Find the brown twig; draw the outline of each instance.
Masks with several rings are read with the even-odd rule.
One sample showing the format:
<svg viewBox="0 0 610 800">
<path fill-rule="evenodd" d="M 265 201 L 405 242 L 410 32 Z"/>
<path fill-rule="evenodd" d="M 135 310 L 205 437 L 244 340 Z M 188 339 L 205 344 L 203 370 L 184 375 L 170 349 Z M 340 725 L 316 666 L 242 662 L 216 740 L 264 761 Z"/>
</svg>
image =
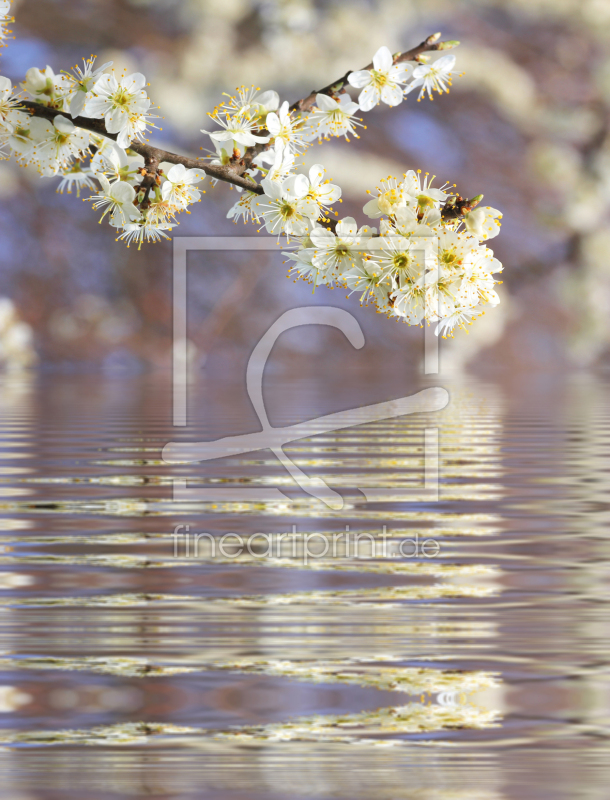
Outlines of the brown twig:
<svg viewBox="0 0 610 800">
<path fill-rule="evenodd" d="M 447 50 L 457 46 L 460 42 L 454 41 L 439 42 L 441 33 L 435 33 L 425 39 L 422 43 L 408 51 L 394 54 L 393 63 L 397 64 L 407 61 L 417 61 L 421 55 L 430 51 Z M 309 112 L 315 103 L 317 93 L 332 96 L 341 93 L 347 84 L 349 76 L 354 70 L 349 70 L 343 77 L 319 90 L 311 92 L 307 97 L 297 101 L 290 106 L 290 111 Z M 374 66 L 372 62 L 363 68 L 363 70 L 372 70 Z"/>
<path fill-rule="evenodd" d="M 435 33 L 425 39 L 422 43 L 408 51 L 394 54 L 393 63 L 397 64 L 407 61 L 418 61 L 423 54 L 430 51 L 449 50 L 459 45 L 459 41 L 439 41 L 441 33 Z M 324 94 L 332 96 L 344 93 L 349 76 L 354 70 L 349 70 L 343 77 L 320 89 L 313 91 L 307 96 L 293 103 L 290 107 L 290 111 L 309 112 L 315 104 L 317 94 Z M 266 144 L 258 144 L 247 149 L 243 160 L 248 167 L 254 158 L 270 146 Z M 374 66 L 372 62 L 362 69 L 371 70 Z M 269 131 L 262 131 L 263 136 Z"/>
<path fill-rule="evenodd" d="M 242 174 L 245 170 L 240 166 L 233 168 L 229 165 L 212 165 L 195 158 L 184 156 L 154 147 L 150 144 L 138 142 L 132 142 L 128 148 L 143 157 L 146 166 L 157 168 L 162 161 L 174 164 L 182 164 L 186 167 L 201 169 L 209 176 L 218 180 L 224 181 L 259 194 L 263 194 L 263 189 L 255 182 Z M 102 120 L 85 117 L 77 117 L 71 120 L 76 126 L 113 140 L 117 138 L 116 134 L 108 133 Z M 69 116 L 65 113 L 54 108 L 30 101 L 24 101 L 19 104 L 37 116 L 52 121 L 58 114 Z"/>
<path fill-rule="evenodd" d="M 239 159 L 232 159 L 228 165 L 213 165 L 196 158 L 192 158 L 157 148 L 147 143 L 132 142 L 128 148 L 144 158 L 146 170 L 143 175 L 142 188 L 148 195 L 155 182 L 161 162 L 176 164 L 182 164 L 186 167 L 200 169 L 212 178 L 229 183 L 257 194 L 265 192 L 260 185 L 244 174 L 256 156 L 268 148 L 270 144 L 262 144 L 247 148 L 243 157 Z M 451 49 L 460 43 L 455 41 L 439 42 L 441 33 L 435 33 L 427 38 L 419 45 L 404 53 L 394 54 L 394 64 L 409 61 L 417 61 L 425 52 Z M 297 101 L 290 106 L 290 111 L 309 112 L 314 105 L 317 93 L 332 96 L 344 92 L 351 69 L 343 77 Z M 74 125 L 115 141 L 118 135 L 107 132 L 103 120 L 79 116 L 72 120 Z M 63 111 L 31 101 L 22 101 L 21 106 L 37 116 L 52 121 L 59 114 L 65 115 Z M 367 70 L 374 68 L 372 63 L 363 68 Z"/>
</svg>

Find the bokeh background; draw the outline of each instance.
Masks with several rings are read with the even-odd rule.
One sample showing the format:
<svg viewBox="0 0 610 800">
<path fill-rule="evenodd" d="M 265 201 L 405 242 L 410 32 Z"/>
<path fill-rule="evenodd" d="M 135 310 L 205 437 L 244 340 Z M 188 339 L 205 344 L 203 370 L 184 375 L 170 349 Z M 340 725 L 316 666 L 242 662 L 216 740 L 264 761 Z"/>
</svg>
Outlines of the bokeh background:
<svg viewBox="0 0 610 800">
<path fill-rule="evenodd" d="M 485 202 L 504 211 L 504 227 L 493 247 L 505 266 L 501 304 L 443 348 L 443 366 L 493 375 L 606 367 L 610 362 L 610 231 L 607 224 L 610 204 L 610 2 L 601 0 L 294 0 L 18 0 L 13 4 L 15 38 L 0 55 L 0 72 L 17 82 L 29 66 L 68 68 L 91 52 L 119 67 L 145 72 L 164 118 L 151 141 L 197 156 L 211 142 L 199 131 L 222 94 L 243 83 L 275 89 L 290 102 L 351 68 L 361 68 L 382 43 L 394 51 L 408 49 L 436 30 L 463 43 L 456 51 L 463 72 L 450 95 L 417 104 L 414 95 L 397 109 L 380 108 L 367 115 L 368 128 L 359 140 L 317 145 L 306 156 L 308 162 L 321 161 L 344 190 L 343 212 L 362 217 L 361 207 L 380 178 L 417 167 L 457 184 L 463 196 L 485 193 Z M 0 301 L 0 358 L 6 366 L 68 371 L 139 371 L 169 367 L 171 359 L 171 243 L 128 250 L 80 199 L 55 194 L 56 182 L 4 161 L 0 165 L 0 295 L 13 301 Z M 189 331 L 194 369 L 212 373 L 235 368 L 270 324 L 287 308 L 312 303 L 341 305 L 354 311 L 363 325 L 368 345 L 357 366 L 373 377 L 381 362 L 392 361 L 397 372 L 417 368 L 421 353 L 421 331 L 388 321 L 341 293 L 290 281 L 279 254 L 192 255 L 189 280 Z M 309 361 L 321 370 L 334 371 L 345 362 L 345 349 L 335 347 L 339 333 L 318 329 L 309 334 L 289 333 L 277 357 L 285 369 L 301 369 Z M 207 184 L 205 198 L 174 232 L 183 235 L 253 235 L 254 228 L 235 227 L 225 216 L 236 195 L 227 186 Z"/>
</svg>

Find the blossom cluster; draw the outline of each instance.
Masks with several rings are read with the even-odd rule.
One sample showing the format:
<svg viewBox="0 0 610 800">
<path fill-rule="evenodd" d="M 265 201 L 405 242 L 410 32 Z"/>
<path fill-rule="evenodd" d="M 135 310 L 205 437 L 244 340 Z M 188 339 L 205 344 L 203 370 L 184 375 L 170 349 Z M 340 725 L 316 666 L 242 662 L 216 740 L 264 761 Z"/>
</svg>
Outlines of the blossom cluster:
<svg viewBox="0 0 610 800">
<path fill-rule="evenodd" d="M 316 224 L 300 238 L 297 246 L 285 253 L 292 264 L 290 272 L 314 285 L 342 286 L 359 295 L 361 303 L 374 305 L 379 312 L 413 325 L 436 322 L 436 334 L 451 335 L 456 327 L 464 328 L 483 312 L 486 305 L 497 305 L 500 301 L 494 287 L 497 282 L 494 275 L 502 270 L 502 265 L 485 242 L 499 234 L 501 213 L 495 209 L 474 207 L 458 217 L 444 218 L 442 211 L 450 197 L 447 187 L 433 188 L 430 176 L 410 170 L 399 181 L 389 178 L 380 185 L 377 195 L 365 205 L 363 211 L 371 220 L 379 220 L 379 228 L 366 225 L 360 227 L 352 216 L 341 219 L 334 227 Z M 467 207 L 471 208 L 479 199 L 475 198 Z"/>
<path fill-rule="evenodd" d="M 387 179 L 362 211 L 378 225 L 358 225 L 352 216 L 336 221 L 333 204 L 341 201 L 341 187 L 331 182 L 322 163 L 300 172 L 296 160 L 316 141 L 357 136 L 364 123 L 359 115 L 382 103 L 395 107 L 418 88 L 420 99 L 449 91 L 456 61 L 453 53 L 432 60 L 422 52 L 409 62 L 381 46 L 369 68 L 349 73 L 347 79 L 292 107 L 273 90 L 241 87 L 210 113 L 211 130 L 204 129 L 214 148 L 207 160 L 196 161 L 177 156 L 167 171 L 142 143 L 153 117 L 143 74 L 115 75 L 111 61 L 97 67 L 94 55 L 69 71 L 55 74 L 51 67 L 28 69 L 18 91 L 7 77 L 0 77 L 0 155 L 12 154 L 20 165 L 34 164 L 44 177 L 59 176 L 58 192 L 91 189 L 90 203 L 117 231 L 117 238 L 128 244 L 162 240 L 177 223 L 175 218 L 200 198 L 206 173 L 238 185 L 239 197 L 226 214 L 230 219 L 252 221 L 293 246 L 288 253 L 292 274 L 318 285 L 342 285 L 389 316 L 414 324 L 438 322 L 437 331 L 445 334 L 477 317 L 484 305 L 499 303 L 493 276 L 503 268 L 483 242 L 499 232 L 499 211 L 477 208 L 480 198 L 465 202 L 446 187 L 435 189 L 428 177 L 409 170 L 400 181 Z M 10 0 L 0 0 L 0 39 L 5 36 Z M 445 50 L 459 43 L 447 41 L 437 48 Z M 441 35 L 437 33 L 426 41 L 433 45 Z"/>
</svg>

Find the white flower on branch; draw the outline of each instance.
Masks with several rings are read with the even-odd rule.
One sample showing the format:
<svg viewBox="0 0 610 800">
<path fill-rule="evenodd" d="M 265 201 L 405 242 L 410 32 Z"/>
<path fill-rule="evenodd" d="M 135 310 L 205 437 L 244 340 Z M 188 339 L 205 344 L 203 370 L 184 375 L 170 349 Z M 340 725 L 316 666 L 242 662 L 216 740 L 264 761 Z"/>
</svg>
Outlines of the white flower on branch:
<svg viewBox="0 0 610 800">
<path fill-rule="evenodd" d="M 214 142 L 227 142 L 227 148 L 232 154 L 234 150 L 240 150 L 238 145 L 244 148 L 250 147 L 258 143 L 267 143 L 271 137 L 254 133 L 258 128 L 257 122 L 245 113 L 239 113 L 234 115 L 214 113 L 209 116 L 225 130 L 217 131 L 208 131 L 202 128 L 201 132 L 209 135 Z"/>
<path fill-rule="evenodd" d="M 295 155 L 291 152 L 289 148 L 283 146 L 278 142 L 275 147 L 265 151 L 252 161 L 255 165 L 261 165 L 268 162 L 271 165 L 267 173 L 266 177 L 270 180 L 281 183 L 290 175 L 294 167 Z"/>
<path fill-rule="evenodd" d="M 499 304 L 500 299 L 494 288 L 496 282 L 491 273 L 503 270 L 501 263 L 491 255 L 491 250 L 486 255 L 473 259 L 465 265 L 456 299 L 463 307 L 474 307 L 481 302 L 493 305 Z"/>
<path fill-rule="evenodd" d="M 127 149 L 132 140 L 142 141 L 144 132 L 149 124 L 151 102 L 144 89 L 146 80 L 143 74 L 137 73 L 117 79 L 113 73 L 103 73 L 96 81 L 82 111 L 84 115 L 96 119 L 103 119 L 108 133 L 117 134 L 117 145 Z"/>
<path fill-rule="evenodd" d="M 406 88 L 406 95 L 421 85 L 418 101 L 424 97 L 426 92 L 431 100 L 433 100 L 433 90 L 439 93 L 448 92 L 452 81 L 452 76 L 456 61 L 456 56 L 452 54 L 443 56 L 430 64 L 420 65 L 415 68 L 413 74 L 414 79 Z"/>
<path fill-rule="evenodd" d="M 307 141 L 315 139 L 344 136 L 347 140 L 349 134 L 358 137 L 355 126 L 363 127 L 362 121 L 354 116 L 360 107 L 357 103 L 353 102 L 348 94 L 342 94 L 336 99 L 325 94 L 316 94 L 316 105 L 313 112 L 307 119 L 304 131 L 304 136 Z"/>
<path fill-rule="evenodd" d="M 299 176 L 305 180 L 292 185 L 290 195 L 284 189 L 283 185 L 265 178 L 261 183 L 266 194 L 256 204 L 258 213 L 264 220 L 267 231 L 272 234 L 279 234 L 284 233 L 288 236 L 304 236 L 309 230 L 312 222 L 318 218 L 320 209 L 317 204 L 307 197 L 308 183 L 305 176 Z M 267 204 L 261 201 L 268 200 Z"/>
<path fill-rule="evenodd" d="M 91 161 L 91 171 L 96 175 L 104 174 L 111 182 L 122 180 L 134 184 L 138 175 L 139 167 L 142 162 L 136 165 L 129 158 L 124 149 L 120 147 L 110 140 L 104 139 L 100 144 L 95 139 L 95 144 L 98 149 Z"/>
<path fill-rule="evenodd" d="M 93 209 L 106 208 L 99 222 L 110 212 L 111 224 L 122 226 L 139 218 L 142 214 L 135 206 L 136 192 L 130 184 L 122 181 L 117 181 L 111 184 L 105 176 L 101 174 L 96 177 L 101 186 L 101 192 L 89 198 L 93 203 Z"/>
<path fill-rule="evenodd" d="M 373 70 L 361 70 L 349 73 L 348 80 L 352 86 L 362 89 L 358 98 L 359 106 L 362 111 L 368 111 L 381 102 L 393 107 L 401 103 L 404 95 L 403 85 L 407 80 L 412 67 L 404 62 L 394 65 L 392 54 L 386 46 L 382 46 L 373 57 Z"/>
<path fill-rule="evenodd" d="M 317 226 L 311 231 L 310 238 L 315 250 L 312 264 L 319 269 L 337 275 L 341 275 L 348 270 L 362 263 L 362 254 L 375 230 L 365 225 L 359 229 L 355 219 L 350 216 L 337 222 L 335 233 L 321 226 Z"/>
<path fill-rule="evenodd" d="M 402 280 L 399 287 L 392 293 L 391 297 L 393 304 L 387 309 L 391 315 L 402 317 L 410 325 L 417 325 L 421 323 L 425 316 L 426 312 L 426 293 L 425 278 L 423 273 L 418 275 L 406 277 Z"/>
<path fill-rule="evenodd" d="M 481 241 L 484 241 L 495 237 L 499 234 L 501 225 L 499 221 L 502 217 L 502 213 L 496 209 L 488 206 L 483 208 L 476 208 L 464 216 L 463 221 L 466 229 Z"/>
<path fill-rule="evenodd" d="M 378 195 L 365 204 L 363 211 L 369 218 L 376 219 L 386 215 L 394 215 L 398 209 L 406 207 L 409 203 L 413 204 L 413 198 L 409 196 L 404 180 L 399 182 L 391 176 L 386 179 L 381 181 L 379 186 L 377 187 Z M 370 195 L 370 190 L 366 192 Z"/>
<path fill-rule="evenodd" d="M 75 187 L 77 196 L 80 197 L 80 191 L 86 188 L 92 189 L 96 188 L 91 169 L 83 168 L 81 161 L 75 161 L 68 167 L 59 171 L 62 177 L 56 192 L 63 193 L 66 189 L 70 195 Z"/>
<path fill-rule="evenodd" d="M 266 125 L 269 132 L 275 141 L 283 146 L 288 148 L 291 153 L 298 153 L 307 148 L 307 144 L 304 139 L 303 120 L 293 117 L 289 110 L 288 102 L 284 101 L 278 112 L 270 112 L 266 118 Z"/>
<path fill-rule="evenodd" d="M 16 110 L 10 113 L 10 125 L 12 129 L 8 135 L 7 142 L 19 163 L 24 164 L 35 161 L 39 144 L 45 140 L 49 133 L 49 123 L 42 119 L 34 117 L 23 111 Z"/>
<path fill-rule="evenodd" d="M 316 251 L 310 246 L 312 241 L 308 241 L 306 237 L 301 237 L 303 240 L 302 245 L 295 251 L 282 252 L 294 263 L 289 271 L 289 275 L 296 275 L 297 279 L 301 279 L 308 283 L 313 284 L 315 290 L 318 285 L 332 286 L 334 281 L 334 277 L 324 271 L 317 268 L 312 260 Z"/>
<path fill-rule="evenodd" d="M 44 141 L 38 145 L 38 157 L 40 166 L 44 175 L 55 175 L 62 168 L 66 168 L 75 156 L 81 156 L 88 150 L 90 137 L 89 132 L 76 127 L 70 119 L 58 114 L 51 123 L 47 123 L 47 134 Z"/>
<path fill-rule="evenodd" d="M 441 335 L 445 338 L 448 336 L 453 336 L 453 332 L 456 327 L 466 330 L 467 326 L 473 323 L 476 318 L 484 312 L 479 308 L 467 308 L 460 306 L 456 306 L 453 312 L 439 321 L 435 331 L 436 336 Z"/>
<path fill-rule="evenodd" d="M 399 235 L 391 234 L 378 239 L 378 246 L 370 252 L 370 259 L 374 262 L 381 277 L 390 279 L 393 286 L 400 286 L 407 280 L 417 277 L 425 271 L 425 254 L 419 243 L 415 240 Z"/>
<path fill-rule="evenodd" d="M 252 118 L 255 123 L 259 126 L 264 125 L 267 114 L 272 111 L 277 111 L 280 104 L 279 94 L 273 90 L 269 90 L 261 92 L 259 88 L 241 86 L 236 89 L 237 95 L 229 97 L 228 102 L 224 102 L 220 108 L 226 113 L 230 115 L 246 115 Z"/>
<path fill-rule="evenodd" d="M 14 94 L 11 79 L 0 75 L 0 126 L 4 125 L 7 121 L 10 114 L 19 104 L 19 98 Z"/>
<path fill-rule="evenodd" d="M 483 248 L 479 247 L 477 239 L 463 231 L 445 230 L 439 231 L 438 238 L 438 264 L 444 274 L 459 273 L 463 268 L 465 262 L 473 253 L 477 255 L 482 252 Z"/>
<path fill-rule="evenodd" d="M 432 236 L 436 228 L 440 223 L 441 219 L 441 215 L 439 210 L 435 208 L 422 210 L 416 205 L 410 205 L 397 208 L 393 215 L 393 222 L 390 233 L 391 232 L 404 236 Z"/>
<path fill-rule="evenodd" d="M 36 102 L 61 109 L 63 110 L 64 100 L 68 90 L 68 83 L 65 76 L 55 74 L 51 67 L 47 66 L 44 71 L 34 67 L 27 70 L 25 80 L 21 85 L 22 89 Z"/>
<path fill-rule="evenodd" d="M 121 226 L 123 231 L 117 238 L 117 241 L 124 240 L 128 247 L 134 243 L 138 243 L 138 250 L 144 242 L 151 243 L 156 243 L 169 238 L 167 231 L 170 231 L 176 225 L 166 222 L 156 223 L 152 223 L 145 219 L 141 219 L 135 222 L 131 222 Z"/>
<path fill-rule="evenodd" d="M 65 102 L 73 118 L 82 114 L 86 103 L 97 80 L 106 69 L 112 66 L 112 61 L 107 62 L 94 70 L 95 56 L 91 56 L 88 60 L 83 59 L 83 66 L 82 70 L 77 64 L 73 69 L 72 73 L 65 73 L 65 83 L 67 87 Z"/>
<path fill-rule="evenodd" d="M 421 212 L 438 207 L 447 200 L 450 193 L 444 190 L 449 188 L 447 183 L 440 188 L 432 188 L 432 184 L 436 176 L 430 177 L 430 174 L 426 172 L 422 178 L 422 170 L 409 170 L 404 176 L 404 191 L 415 201 Z"/>
<path fill-rule="evenodd" d="M 369 261 L 364 261 L 343 274 L 342 278 L 347 288 L 351 290 L 349 294 L 356 293 L 360 293 L 360 305 L 367 305 L 371 302 L 381 308 L 388 302 L 389 295 L 392 290 L 391 282 L 386 278 L 381 277 L 375 264 Z"/>
<path fill-rule="evenodd" d="M 341 198 L 341 190 L 339 186 L 332 184 L 324 178 L 326 170 L 322 165 L 316 164 L 310 168 L 308 176 L 301 174 L 288 177 L 282 184 L 282 188 L 288 197 L 292 199 L 298 199 L 305 197 L 317 206 L 318 212 L 314 219 L 318 219 L 322 211 L 327 211 L 329 206 Z"/>
<path fill-rule="evenodd" d="M 235 224 L 240 218 L 246 223 L 251 220 L 260 221 L 258 206 L 261 196 L 253 192 L 245 191 L 227 213 L 226 217 L 234 220 Z"/>
<path fill-rule="evenodd" d="M 426 305 L 428 320 L 434 321 L 455 313 L 456 294 L 460 285 L 461 278 L 455 271 L 447 270 L 441 265 L 426 273 Z"/>
<path fill-rule="evenodd" d="M 195 185 L 205 179 L 206 175 L 202 170 L 194 169 L 187 169 L 183 164 L 176 164 L 171 167 L 167 174 L 167 179 L 162 187 L 162 199 L 181 209 L 185 209 L 190 204 L 200 200 L 201 192 Z"/>
</svg>

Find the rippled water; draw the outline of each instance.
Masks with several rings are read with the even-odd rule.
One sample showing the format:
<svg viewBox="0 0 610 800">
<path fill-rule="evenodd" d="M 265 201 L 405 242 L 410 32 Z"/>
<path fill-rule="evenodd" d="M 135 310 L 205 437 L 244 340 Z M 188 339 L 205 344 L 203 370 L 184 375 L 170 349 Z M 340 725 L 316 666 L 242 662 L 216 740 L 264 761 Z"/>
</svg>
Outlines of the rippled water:
<svg viewBox="0 0 610 800">
<path fill-rule="evenodd" d="M 0 764 L 3 798 L 215 797 L 222 798 L 390 798 L 482 800 L 607 797 L 609 714 L 607 590 L 610 432 L 607 384 L 582 375 L 557 382 L 539 375 L 510 386 L 441 381 L 452 397 L 445 411 L 378 421 L 296 442 L 285 449 L 303 473 L 321 477 L 344 497 L 344 508 L 334 511 L 300 490 L 269 450 L 204 463 L 170 466 L 160 456 L 168 441 L 206 440 L 260 429 L 242 386 L 202 380 L 191 392 L 188 430 L 173 429 L 168 377 L 134 377 L 4 378 L 0 392 L 0 658 Z M 289 425 L 326 413 L 413 393 L 413 386 L 372 386 L 355 378 L 332 385 L 274 379 L 266 390 L 273 425 Z M 186 479 L 190 488 L 279 488 L 284 500 L 173 500 L 173 481 Z M 423 487 L 424 428 L 440 429 L 440 501 L 403 494 Z M 266 534 L 239 556 L 212 551 L 226 533 Z M 414 536 L 439 542 L 438 557 L 402 557 L 399 545 Z M 180 523 L 201 536 L 196 557 L 173 532 Z M 302 559 L 307 534 L 311 553 L 323 538 L 338 542 L 336 550 Z M 384 487 L 384 500 L 368 503 L 359 489 Z M 346 525 L 352 537 L 360 535 L 358 557 L 345 549 Z"/>
</svg>

